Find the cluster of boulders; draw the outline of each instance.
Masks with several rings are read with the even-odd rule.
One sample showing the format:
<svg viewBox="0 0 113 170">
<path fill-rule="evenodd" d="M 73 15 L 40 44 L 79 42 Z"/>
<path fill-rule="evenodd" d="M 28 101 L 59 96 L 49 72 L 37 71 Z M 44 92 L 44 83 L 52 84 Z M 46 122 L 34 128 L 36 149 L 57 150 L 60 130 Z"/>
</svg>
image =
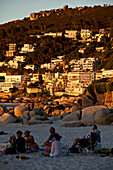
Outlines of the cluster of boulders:
<svg viewBox="0 0 113 170">
<path fill-rule="evenodd" d="M 12 123 L 21 122 L 24 124 L 32 125 L 33 124 L 48 124 L 52 123 L 52 121 L 60 119 L 65 123 L 61 126 L 70 127 L 74 127 L 85 126 L 93 124 L 93 123 L 103 125 L 113 125 L 113 108 L 109 108 L 103 105 L 99 105 L 95 104 L 95 100 L 89 95 L 83 95 L 80 97 L 82 101 L 82 116 L 79 108 L 80 107 L 78 107 L 76 98 L 72 97 L 74 98 L 63 97 L 59 100 L 49 101 L 44 101 L 40 103 L 29 103 L 31 104 L 25 103 L 21 104 L 13 109 L 8 110 L 5 106 L 0 105 L 0 122 L 8 123 Z"/>
<path fill-rule="evenodd" d="M 62 126 L 66 127 L 70 127 L 83 126 L 90 125 L 96 123 L 94 124 L 105 125 L 113 125 L 113 108 L 108 108 L 107 106 L 103 105 L 97 105 L 97 102 L 95 105 L 94 99 L 93 101 L 91 97 L 87 95 L 83 95 L 82 97 L 81 95 L 82 103 L 82 111 L 81 109 L 82 115 L 80 115 L 80 110 L 79 110 L 77 105 L 74 105 L 72 108 L 72 112 L 64 117 L 62 120 L 63 122 L 67 122 L 62 125 Z"/>
</svg>

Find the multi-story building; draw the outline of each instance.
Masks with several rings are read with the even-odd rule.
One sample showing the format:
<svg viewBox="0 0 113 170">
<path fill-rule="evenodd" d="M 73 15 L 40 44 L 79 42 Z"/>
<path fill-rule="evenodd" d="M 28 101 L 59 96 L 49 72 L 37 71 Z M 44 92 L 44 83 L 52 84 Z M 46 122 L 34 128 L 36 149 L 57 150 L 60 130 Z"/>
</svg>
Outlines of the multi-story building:
<svg viewBox="0 0 113 170">
<path fill-rule="evenodd" d="M 20 52 L 18 53 L 25 53 L 30 52 L 34 52 L 34 45 L 30 44 L 24 44 L 24 47 L 22 47 Z"/>
<path fill-rule="evenodd" d="M 15 56 L 14 60 L 13 58 L 14 61 L 25 62 L 26 56 Z"/>
<path fill-rule="evenodd" d="M 13 57 L 16 50 L 16 43 L 9 43 L 9 49 L 10 50 L 6 51 L 6 57 Z"/>
<path fill-rule="evenodd" d="M 12 60 L 9 61 L 7 66 L 10 67 L 17 69 L 18 69 L 18 68 L 20 64 L 19 62 Z"/>
<path fill-rule="evenodd" d="M 93 31 L 91 31 L 88 29 L 81 29 L 81 33 L 79 34 L 81 34 L 81 38 L 85 40 L 86 39 L 92 36 L 93 35 Z"/>
<path fill-rule="evenodd" d="M 37 67 L 33 64 L 29 64 L 27 65 L 23 68 L 28 69 L 35 70 Z"/>
<path fill-rule="evenodd" d="M 79 31 L 77 30 L 65 30 L 65 38 L 69 38 L 74 39 L 76 40 L 79 35 Z"/>
<path fill-rule="evenodd" d="M 87 86 L 88 87 L 94 79 L 94 72 L 69 72 L 68 75 L 68 80 L 67 87 L 65 89 L 65 93 L 69 95 L 77 95 L 75 96 L 82 94 L 83 94 L 83 93 Z"/>
<path fill-rule="evenodd" d="M 102 73 L 103 78 L 108 77 L 113 77 L 113 70 L 104 70 Z"/>
<path fill-rule="evenodd" d="M 71 67 L 73 71 L 86 71 L 90 70 L 91 71 L 95 70 L 99 63 L 99 58 L 81 58 L 80 60 L 74 59 L 76 60 L 71 60 L 69 63 L 69 64 Z"/>
<path fill-rule="evenodd" d="M 23 75 L 6 75 L 5 78 L 5 82 L 0 82 L 0 91 L 6 92 L 10 92 L 10 88 L 14 88 L 15 87 L 19 89 L 20 85 L 22 82 L 25 76 Z"/>
</svg>

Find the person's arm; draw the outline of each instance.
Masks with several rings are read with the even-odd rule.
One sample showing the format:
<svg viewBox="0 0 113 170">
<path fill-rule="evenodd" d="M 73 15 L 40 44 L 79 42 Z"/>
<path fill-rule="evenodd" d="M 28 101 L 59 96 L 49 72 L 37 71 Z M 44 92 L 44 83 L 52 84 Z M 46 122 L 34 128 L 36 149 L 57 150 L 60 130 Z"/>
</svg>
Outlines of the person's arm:
<svg viewBox="0 0 113 170">
<path fill-rule="evenodd" d="M 53 156 L 55 149 L 55 143 L 53 141 L 51 148 L 50 156 Z"/>
</svg>

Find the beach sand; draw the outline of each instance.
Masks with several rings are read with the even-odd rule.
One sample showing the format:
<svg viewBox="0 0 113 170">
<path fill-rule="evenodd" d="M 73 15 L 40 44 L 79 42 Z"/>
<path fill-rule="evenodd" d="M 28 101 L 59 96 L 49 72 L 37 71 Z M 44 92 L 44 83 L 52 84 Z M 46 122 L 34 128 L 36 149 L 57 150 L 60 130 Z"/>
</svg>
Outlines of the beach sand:
<svg viewBox="0 0 113 170">
<path fill-rule="evenodd" d="M 0 152 L 0 169 L 3 170 L 43 170 L 41 169 L 48 170 L 59 170 L 63 169 L 68 170 L 68 169 L 91 170 L 112 170 L 113 168 L 113 157 L 108 156 L 104 157 L 98 157 L 100 156 L 94 154 L 90 155 L 76 154 L 70 154 L 73 156 L 65 156 L 53 158 L 45 157 L 40 157 L 40 156 L 42 152 L 40 151 L 36 153 L 27 154 L 23 154 L 30 159 L 22 160 L 16 159 L 16 155 L 5 155 L 4 153 Z M 20 131 L 24 132 L 24 130 L 30 130 L 32 135 L 34 136 L 35 140 L 39 145 L 41 148 L 41 144 L 45 141 L 46 141 L 49 135 L 49 129 L 51 126 L 55 127 L 57 133 L 59 133 L 62 137 L 62 138 L 61 142 L 67 146 L 69 147 L 72 143 L 75 137 L 81 137 L 87 134 L 91 131 L 92 127 L 91 126 L 85 127 L 76 127 L 72 128 L 62 127 L 59 126 L 63 123 L 60 121 L 54 121 L 54 123 L 52 124 L 37 125 L 33 125 L 13 124 L 6 124 L 0 123 L 0 131 L 3 131 L 9 133 L 6 135 L 0 135 L 0 143 L 4 143 L 4 141 L 7 141 L 11 135 L 15 134 L 17 130 L 22 130 Z M 113 126 L 104 126 L 100 125 L 102 126 L 98 126 L 98 128 L 101 132 L 102 142 L 102 148 L 113 148 Z M 68 150 L 64 150 L 65 154 Z"/>
</svg>

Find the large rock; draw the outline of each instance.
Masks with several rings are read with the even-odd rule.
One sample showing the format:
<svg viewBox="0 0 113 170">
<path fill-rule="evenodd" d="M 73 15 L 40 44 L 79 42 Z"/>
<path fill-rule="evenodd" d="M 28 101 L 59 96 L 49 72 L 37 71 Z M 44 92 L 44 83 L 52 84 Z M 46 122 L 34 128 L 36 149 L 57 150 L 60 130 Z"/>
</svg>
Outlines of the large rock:
<svg viewBox="0 0 113 170">
<path fill-rule="evenodd" d="M 17 118 L 13 116 L 12 116 L 8 118 L 4 123 L 8 124 L 11 123 L 16 123 L 17 122 Z"/>
<path fill-rule="evenodd" d="M 47 120 L 48 120 L 48 118 L 44 116 L 34 115 L 36 116 L 33 116 L 30 120 L 30 121 L 39 120 L 44 120 L 42 121 Z"/>
<path fill-rule="evenodd" d="M 113 121 L 113 112 L 110 113 L 110 110 L 106 109 L 107 108 L 103 108 L 101 109 L 96 111 L 94 115 L 94 122 L 97 124 L 104 125 L 108 125 L 112 123 Z"/>
<path fill-rule="evenodd" d="M 8 108 L 7 110 L 6 106 L 2 105 L 0 105 L 0 115 L 4 114 L 4 113 L 8 112 Z"/>
<path fill-rule="evenodd" d="M 29 116 L 30 118 L 36 115 L 36 114 L 35 110 L 33 110 L 29 112 Z"/>
<path fill-rule="evenodd" d="M 4 122 L 5 122 L 12 116 L 8 113 L 4 113 L 1 117 L 2 117 L 1 121 Z"/>
<path fill-rule="evenodd" d="M 92 99 L 90 99 L 92 98 L 86 95 L 82 95 L 80 98 L 82 101 L 82 108 L 89 107 L 90 106 L 94 106 L 94 103 Z"/>
<path fill-rule="evenodd" d="M 28 108 L 22 104 L 14 108 L 14 115 L 17 117 L 22 117 L 24 111 L 28 110 Z"/>
<path fill-rule="evenodd" d="M 76 127 L 87 126 L 80 122 L 75 122 L 73 123 L 66 123 L 60 126 L 63 127 Z"/>
<path fill-rule="evenodd" d="M 46 111 L 45 113 L 42 107 L 37 108 L 39 109 L 33 109 L 33 110 L 36 114 L 37 115 L 44 116 L 42 115 L 47 116 L 48 116 L 46 113 Z"/>
<path fill-rule="evenodd" d="M 79 110 L 74 112 L 73 112 L 65 116 L 62 120 L 63 121 L 78 121 L 80 117 L 80 111 Z"/>
<path fill-rule="evenodd" d="M 72 112 L 74 112 L 80 109 L 79 108 L 76 103 L 72 108 Z"/>
<path fill-rule="evenodd" d="M 81 122 L 90 124 L 93 123 L 94 123 L 94 119 L 95 113 L 96 111 L 102 109 L 102 108 L 106 108 L 106 106 L 102 105 L 98 106 L 93 106 L 87 107 L 83 109 L 82 110 L 82 117 Z"/>
</svg>

